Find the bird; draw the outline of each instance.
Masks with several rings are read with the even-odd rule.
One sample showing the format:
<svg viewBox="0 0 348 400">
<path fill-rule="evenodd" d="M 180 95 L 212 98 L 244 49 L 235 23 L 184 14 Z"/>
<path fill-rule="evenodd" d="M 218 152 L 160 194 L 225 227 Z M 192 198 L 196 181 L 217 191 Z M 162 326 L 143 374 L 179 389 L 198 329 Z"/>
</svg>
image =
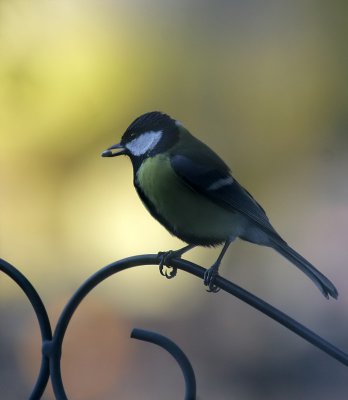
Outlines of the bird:
<svg viewBox="0 0 348 400">
<path fill-rule="evenodd" d="M 160 271 L 163 276 L 164 265 L 169 266 L 172 258 L 181 258 L 183 254 L 197 246 L 212 247 L 223 245 L 217 260 L 204 272 L 204 284 L 211 293 L 220 290 L 215 283 L 221 262 L 230 244 L 238 238 L 248 242 L 272 248 L 297 267 L 312 280 L 326 298 L 338 298 L 338 292 L 334 284 L 308 261 L 288 245 L 272 226 L 264 210 L 246 189 L 233 177 L 230 169 L 224 161 L 208 146 L 190 133 L 181 122 L 160 111 L 152 111 L 139 116 L 128 126 L 119 143 L 111 146 L 102 153 L 102 157 L 129 156 L 133 167 L 133 183 L 138 194 L 143 203 L 152 216 L 172 234 L 188 244 L 182 248 L 161 253 Z"/>
</svg>

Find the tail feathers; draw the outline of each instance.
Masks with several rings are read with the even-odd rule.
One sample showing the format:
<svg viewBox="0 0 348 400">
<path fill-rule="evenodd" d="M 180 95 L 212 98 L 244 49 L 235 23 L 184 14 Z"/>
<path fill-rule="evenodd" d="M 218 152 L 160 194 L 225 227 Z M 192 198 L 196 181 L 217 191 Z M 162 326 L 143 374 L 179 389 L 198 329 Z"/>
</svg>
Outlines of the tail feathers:
<svg viewBox="0 0 348 400">
<path fill-rule="evenodd" d="M 338 291 L 331 281 L 327 278 L 320 272 L 310 263 L 294 250 L 284 242 L 276 240 L 272 240 L 271 245 L 274 249 L 286 258 L 308 276 L 315 284 L 326 298 L 332 297 L 337 299 L 338 295 Z"/>
</svg>

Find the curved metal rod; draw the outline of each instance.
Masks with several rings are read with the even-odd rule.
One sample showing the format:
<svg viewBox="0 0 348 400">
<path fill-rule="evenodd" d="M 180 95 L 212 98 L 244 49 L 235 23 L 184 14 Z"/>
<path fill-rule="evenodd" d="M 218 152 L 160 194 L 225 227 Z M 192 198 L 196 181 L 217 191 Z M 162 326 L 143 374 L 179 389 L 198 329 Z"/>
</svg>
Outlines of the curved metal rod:
<svg viewBox="0 0 348 400">
<path fill-rule="evenodd" d="M 56 397 L 61 400 L 67 399 L 64 388 L 61 376 L 60 361 L 60 356 L 65 333 L 72 316 L 80 303 L 89 292 L 101 282 L 110 276 L 126 269 L 138 266 L 158 265 L 160 261 L 160 255 L 149 254 L 131 257 L 115 262 L 103 268 L 88 278 L 73 295 L 60 316 L 54 334 L 52 342 L 50 345 L 50 364 L 52 384 Z M 216 279 L 215 284 L 223 290 L 235 296 L 268 316 L 278 322 L 345 365 L 348 366 L 348 355 L 336 347 L 279 310 L 233 283 L 219 276 Z M 170 261 L 172 266 L 192 274 L 202 279 L 206 269 L 187 261 L 179 259 L 174 259 Z"/>
<path fill-rule="evenodd" d="M 149 342 L 158 345 L 168 351 L 175 359 L 179 365 L 181 369 L 184 376 L 185 382 L 185 400 L 196 400 L 196 384 L 195 375 L 191 364 L 189 360 L 185 354 L 173 341 L 162 335 L 155 332 L 134 328 L 131 333 L 131 337 L 136 339 Z"/>
<path fill-rule="evenodd" d="M 158 265 L 162 256 L 149 254 L 127 258 L 113 263 L 103 268 L 86 280 L 74 294 L 65 307 L 58 321 L 52 341 L 51 339 L 51 329 L 46 310 L 39 296 L 29 281 L 15 268 L 5 261 L 0 259 L 0 269 L 18 284 L 27 296 L 35 311 L 40 327 L 43 345 L 42 350 L 42 359 L 39 376 L 29 400 L 35 400 L 40 398 L 46 386 L 50 371 L 53 388 L 56 398 L 60 400 L 67 399 L 62 382 L 60 364 L 61 349 L 65 333 L 72 316 L 79 304 L 92 289 L 105 279 L 114 274 L 135 266 Z M 217 276 L 215 282 L 218 287 L 242 300 L 289 329 L 343 364 L 348 366 L 348 354 L 339 349 L 310 330 L 274 307 L 224 278 Z M 193 263 L 179 259 L 174 259 L 170 261 L 174 268 L 178 268 L 203 279 L 205 269 Z"/>
<path fill-rule="evenodd" d="M 32 285 L 23 274 L 10 264 L 2 259 L 0 259 L 0 270 L 10 277 L 23 291 L 32 305 L 39 323 L 42 340 L 42 342 L 51 340 L 52 336 L 50 323 L 47 312 L 40 297 Z M 28 400 L 35 400 L 40 399 L 47 385 L 50 373 L 49 368 L 49 360 L 42 352 L 41 364 L 39 374 L 33 390 Z"/>
<path fill-rule="evenodd" d="M 278 322 L 319 349 L 346 366 L 348 366 L 348 354 L 338 348 L 289 316 L 263 300 L 237 285 L 220 276 L 217 276 L 214 282 L 217 286 L 226 292 L 229 293 L 248 304 L 264 314 Z M 204 276 L 205 269 L 188 261 L 180 260 L 175 260 L 174 266 L 201 278 L 205 277 Z"/>
<path fill-rule="evenodd" d="M 276 321 L 321 350 L 346 366 L 348 366 L 348 353 L 346 353 L 341 350 L 289 316 L 256 296 L 237 285 L 218 275 L 214 283 L 223 290 L 233 295 L 261 312 Z M 183 260 L 174 260 L 173 266 L 181 269 L 203 279 L 204 275 L 205 269 L 193 263 Z"/>
</svg>

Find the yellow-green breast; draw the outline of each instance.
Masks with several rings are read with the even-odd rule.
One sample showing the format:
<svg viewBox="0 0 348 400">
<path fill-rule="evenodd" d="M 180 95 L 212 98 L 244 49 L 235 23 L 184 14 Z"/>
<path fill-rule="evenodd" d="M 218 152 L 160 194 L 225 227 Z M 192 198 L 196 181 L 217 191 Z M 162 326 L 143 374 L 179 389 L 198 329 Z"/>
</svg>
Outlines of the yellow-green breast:
<svg viewBox="0 0 348 400">
<path fill-rule="evenodd" d="M 166 222 L 165 226 L 174 234 L 185 241 L 190 242 L 187 238 L 192 236 L 203 241 L 211 241 L 215 244 L 221 243 L 231 236 L 238 235 L 235 229 L 240 224 L 235 224 L 237 218 L 241 218 L 236 214 L 216 204 L 211 200 L 195 191 L 179 177 L 175 173 L 171 167 L 169 158 L 162 154 L 146 159 L 137 171 L 136 178 L 144 194 L 151 203 Z M 156 217 L 149 207 L 151 213 Z"/>
</svg>

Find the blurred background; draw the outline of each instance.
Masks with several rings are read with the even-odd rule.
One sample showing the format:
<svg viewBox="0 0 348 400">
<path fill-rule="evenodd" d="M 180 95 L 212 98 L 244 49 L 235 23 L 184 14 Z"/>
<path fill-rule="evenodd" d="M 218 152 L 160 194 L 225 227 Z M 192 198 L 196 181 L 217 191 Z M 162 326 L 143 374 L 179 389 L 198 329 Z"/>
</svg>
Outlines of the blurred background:
<svg viewBox="0 0 348 400">
<path fill-rule="evenodd" d="M 69 298 L 85 279 L 104 265 L 127 256 L 179 248 L 183 243 L 169 235 L 145 210 L 133 189 L 131 164 L 127 158 L 101 159 L 99 153 L 116 142 L 133 119 L 146 111 L 159 110 L 169 113 L 215 150 L 227 161 L 236 177 L 266 209 L 273 224 L 290 244 L 311 261 L 337 285 L 341 297 L 327 302 L 310 280 L 275 252 L 237 240 L 223 260 L 221 274 L 284 311 L 342 349 L 348 351 L 348 245 L 348 98 L 347 1 L 240 1 L 154 0 L 150 1 L 82 0 L 1 0 L 0 5 L 0 256 L 19 268 L 38 290 L 47 308 L 53 325 Z M 163 350 L 128 338 L 133 326 L 156 331 L 170 337 L 183 348 L 196 371 L 199 399 L 346 399 L 348 369 L 266 317 L 226 293 L 207 294 L 201 281 L 181 272 L 171 281 L 163 279 L 155 267 L 139 267 L 109 278 L 84 300 L 69 326 L 63 348 L 62 369 L 66 390 L 70 399 L 159 399 L 174 400 L 183 398 L 183 380 L 177 365 Z M 40 357 L 40 338 L 35 316 L 21 291 L 4 275 L 0 275 L 0 391 L 2 400 L 27 399 L 37 375 Z M 208 268 L 220 250 L 198 249 L 188 253 L 187 258 Z M 43 398 L 54 399 L 50 387 Z"/>
</svg>

